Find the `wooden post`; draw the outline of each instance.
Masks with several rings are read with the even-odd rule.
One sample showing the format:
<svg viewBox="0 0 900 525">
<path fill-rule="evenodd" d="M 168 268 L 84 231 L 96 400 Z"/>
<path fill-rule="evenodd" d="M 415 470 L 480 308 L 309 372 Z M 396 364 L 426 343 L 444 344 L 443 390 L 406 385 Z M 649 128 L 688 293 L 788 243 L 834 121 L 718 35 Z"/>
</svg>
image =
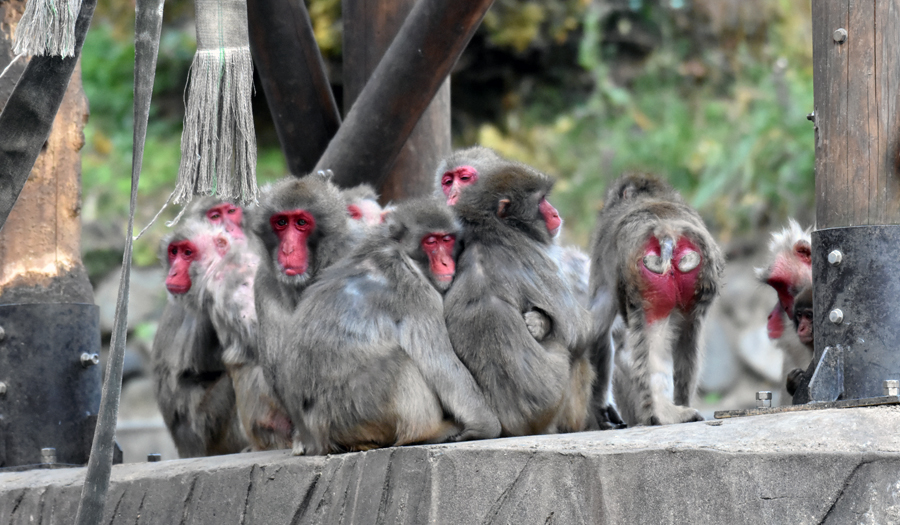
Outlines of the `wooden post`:
<svg viewBox="0 0 900 525">
<path fill-rule="evenodd" d="M 900 0 L 814 0 L 812 6 L 816 144 L 816 214 L 817 228 L 888 224 L 900 224 Z"/>
<path fill-rule="evenodd" d="M 340 117 L 324 67 L 324 63 L 315 39 L 308 12 L 302 0 L 248 0 L 248 11 L 252 54 L 290 173 L 300 177 L 312 170 L 340 125 Z"/>
<path fill-rule="evenodd" d="M 0 233 L 0 304 L 54 302 L 93 303 L 93 292 L 81 259 L 81 166 L 80 151 L 84 144 L 83 130 L 88 114 L 88 103 L 82 88 L 79 61 L 54 121 L 50 135 Z M 25 0 L 11 0 L 0 5 L 0 17 L 11 30 L 0 38 L 0 71 L 13 59 L 13 34 L 15 26 L 24 10 Z M 5 104 L 28 59 L 22 56 L 0 83 L 0 100 Z"/>
<path fill-rule="evenodd" d="M 367 182 L 380 189 L 396 159 L 422 114 L 431 102 L 479 25 L 492 0 L 475 0 L 468 2 L 453 0 L 421 0 L 414 5 L 399 31 L 345 118 L 343 123 L 316 166 L 316 170 L 333 169 L 337 185 L 348 187 Z"/>
<path fill-rule="evenodd" d="M 343 0 L 343 48 L 344 112 L 348 112 L 399 30 L 416 0 Z M 434 191 L 434 170 L 441 158 L 450 152 L 450 84 L 446 79 L 417 124 L 379 190 L 383 202 L 430 194 Z"/>
</svg>

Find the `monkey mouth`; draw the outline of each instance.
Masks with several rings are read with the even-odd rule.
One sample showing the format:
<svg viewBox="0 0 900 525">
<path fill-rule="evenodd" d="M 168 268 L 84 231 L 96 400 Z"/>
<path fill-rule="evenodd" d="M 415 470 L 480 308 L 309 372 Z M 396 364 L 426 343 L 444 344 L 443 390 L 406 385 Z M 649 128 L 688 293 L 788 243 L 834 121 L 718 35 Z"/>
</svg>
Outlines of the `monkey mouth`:
<svg viewBox="0 0 900 525">
<path fill-rule="evenodd" d="M 283 270 L 284 274 L 290 276 L 295 276 L 304 274 L 307 269 L 306 265 L 301 267 L 284 267 Z"/>
<path fill-rule="evenodd" d="M 435 274 L 435 276 L 438 281 L 445 282 L 450 282 L 453 280 L 455 273 L 449 273 L 445 274 Z"/>
<path fill-rule="evenodd" d="M 167 285 L 167 290 L 174 295 L 180 295 L 186 293 L 191 289 L 191 285 L 176 285 Z"/>
</svg>

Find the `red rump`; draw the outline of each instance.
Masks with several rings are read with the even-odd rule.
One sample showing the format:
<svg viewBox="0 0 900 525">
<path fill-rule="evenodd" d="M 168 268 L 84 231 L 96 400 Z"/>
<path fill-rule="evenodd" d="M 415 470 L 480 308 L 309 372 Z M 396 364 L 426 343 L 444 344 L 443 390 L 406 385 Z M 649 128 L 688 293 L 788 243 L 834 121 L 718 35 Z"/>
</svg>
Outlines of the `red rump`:
<svg viewBox="0 0 900 525">
<path fill-rule="evenodd" d="M 239 238 L 243 237 L 243 233 L 241 228 L 242 222 L 242 208 L 226 202 L 218 205 L 207 210 L 206 215 L 207 219 L 213 224 L 220 225 L 224 225 L 227 232 L 231 233 L 234 237 Z"/>
<path fill-rule="evenodd" d="M 451 206 L 455 205 L 463 188 L 476 182 L 478 178 L 478 174 L 476 169 L 470 166 L 460 166 L 444 173 L 441 179 L 441 187 L 443 192 L 447 197 L 447 204 Z"/>
<path fill-rule="evenodd" d="M 437 233 L 433 233 L 424 237 L 421 242 L 422 249 L 428 257 L 431 271 L 437 280 L 445 282 L 452 281 L 455 271 L 455 263 L 452 256 L 455 243 L 455 236 L 447 234 Z"/>
<path fill-rule="evenodd" d="M 700 255 L 700 251 L 691 241 L 684 237 L 680 238 L 674 248 L 671 261 L 664 262 L 664 271 L 660 274 L 649 270 L 643 261 L 643 257 L 651 256 L 659 257 L 662 255 L 660 241 L 652 236 L 645 245 L 643 256 L 639 262 L 643 281 L 641 287 L 645 314 L 648 325 L 667 317 L 675 307 L 686 313 L 692 306 L 695 294 L 699 271 L 702 266 L 702 256 L 699 264 L 688 271 L 682 272 L 678 267 L 680 262 L 687 254 L 694 252 Z"/>
<path fill-rule="evenodd" d="M 270 225 L 279 239 L 278 261 L 284 273 L 291 276 L 304 274 L 308 268 L 308 254 L 307 239 L 314 230 L 316 225 L 313 216 L 306 211 L 297 209 L 273 214 L 270 218 Z"/>
<path fill-rule="evenodd" d="M 539 210 L 545 221 L 547 229 L 551 236 L 556 236 L 561 226 L 562 222 L 557 210 L 544 198 L 539 204 Z"/>
<path fill-rule="evenodd" d="M 170 243 L 168 250 L 169 271 L 166 280 L 166 286 L 169 292 L 175 295 L 187 293 L 191 288 L 192 284 L 189 272 L 190 265 L 193 261 L 198 259 L 200 254 L 195 244 L 187 239 L 183 241 Z"/>
</svg>

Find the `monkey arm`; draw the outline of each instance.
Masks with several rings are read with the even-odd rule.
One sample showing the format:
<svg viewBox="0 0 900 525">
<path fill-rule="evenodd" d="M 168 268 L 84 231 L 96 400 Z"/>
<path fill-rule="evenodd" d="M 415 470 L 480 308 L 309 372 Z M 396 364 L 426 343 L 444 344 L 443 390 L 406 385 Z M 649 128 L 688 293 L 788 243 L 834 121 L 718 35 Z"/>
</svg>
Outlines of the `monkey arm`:
<svg viewBox="0 0 900 525">
<path fill-rule="evenodd" d="M 463 427 L 463 432 L 454 439 L 459 440 L 494 438 L 500 435 L 500 422 L 488 406 L 481 389 L 455 353 L 450 343 L 449 335 L 440 310 L 426 313 L 417 308 L 408 318 L 404 319 L 398 324 L 400 345 L 416 364 L 427 381 L 433 388 L 445 409 L 452 414 Z"/>
</svg>

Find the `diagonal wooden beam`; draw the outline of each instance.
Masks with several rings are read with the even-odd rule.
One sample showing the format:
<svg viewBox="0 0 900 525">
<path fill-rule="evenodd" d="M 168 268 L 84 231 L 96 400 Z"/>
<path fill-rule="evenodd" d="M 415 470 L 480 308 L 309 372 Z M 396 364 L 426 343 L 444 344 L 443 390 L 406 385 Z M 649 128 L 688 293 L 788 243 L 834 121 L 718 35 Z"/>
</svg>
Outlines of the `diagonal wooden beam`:
<svg viewBox="0 0 900 525">
<path fill-rule="evenodd" d="M 326 74 L 323 60 L 315 39 L 309 15 L 303 0 L 248 0 L 248 16 L 251 51 L 290 173 L 298 177 L 309 173 L 340 126 L 340 115 Z"/>
<path fill-rule="evenodd" d="M 437 91 L 447 77 L 477 28 L 493 0 L 419 0 L 410 12 L 394 40 L 363 89 L 340 128 L 316 166 L 316 170 L 333 169 L 337 185 L 348 187 L 367 182 L 379 188 L 404 144 Z"/>
</svg>

